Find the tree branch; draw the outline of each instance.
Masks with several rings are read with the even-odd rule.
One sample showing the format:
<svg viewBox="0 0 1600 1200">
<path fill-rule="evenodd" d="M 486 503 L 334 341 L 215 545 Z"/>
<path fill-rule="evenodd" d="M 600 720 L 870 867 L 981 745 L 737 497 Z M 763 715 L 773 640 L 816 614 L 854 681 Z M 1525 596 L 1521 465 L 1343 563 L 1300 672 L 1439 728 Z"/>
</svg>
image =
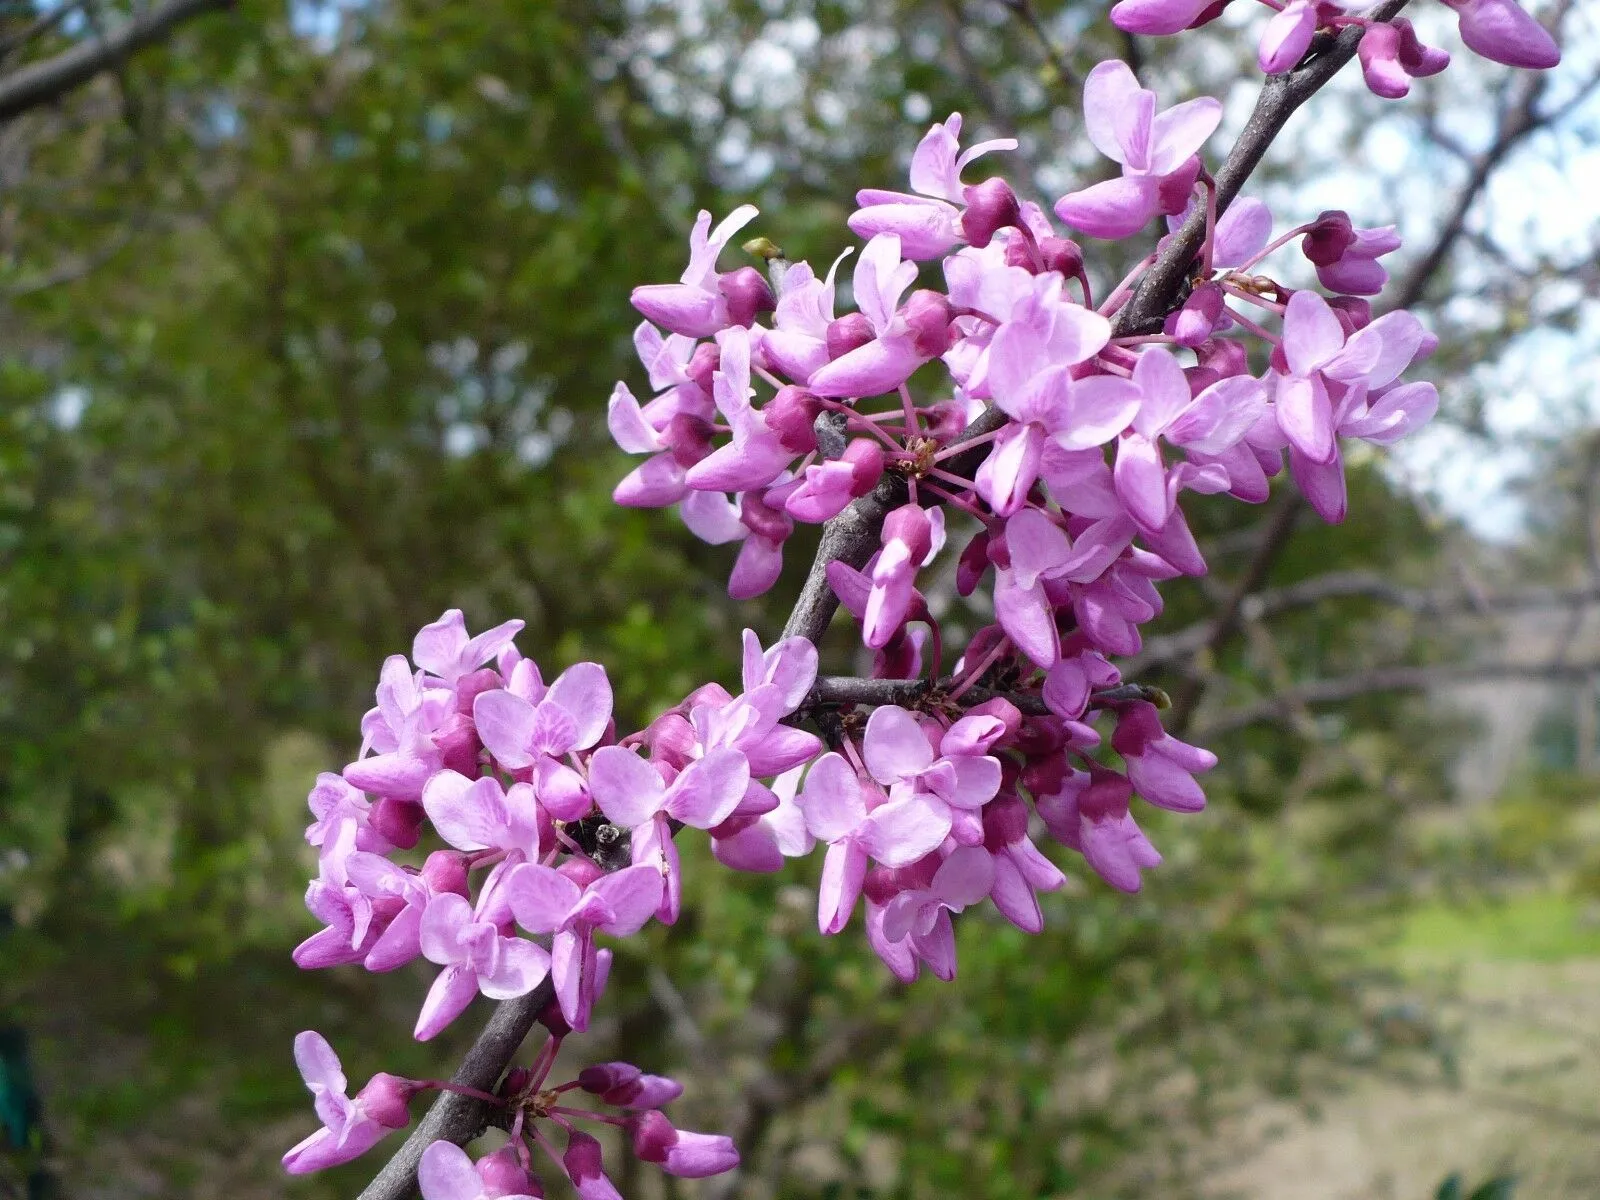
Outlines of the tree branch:
<svg viewBox="0 0 1600 1200">
<path fill-rule="evenodd" d="M 416 1174 L 423 1151 L 437 1139 L 463 1144 L 481 1134 L 488 1126 L 489 1106 L 484 1102 L 452 1092 L 443 1092 L 398 1150 L 360 1194 L 359 1200 L 403 1200 L 417 1193 Z M 452 1078 L 453 1083 L 481 1091 L 492 1091 L 536 1021 L 539 1013 L 554 999 L 554 984 L 548 977 L 527 996 L 500 1002 Z"/>
<path fill-rule="evenodd" d="M 51 102 L 147 46 L 164 38 L 179 24 L 208 11 L 229 7 L 233 0 L 172 0 L 134 16 L 111 29 L 105 36 L 88 39 L 55 56 L 28 64 L 0 78 L 0 121 L 10 120 L 29 110 Z"/>
</svg>

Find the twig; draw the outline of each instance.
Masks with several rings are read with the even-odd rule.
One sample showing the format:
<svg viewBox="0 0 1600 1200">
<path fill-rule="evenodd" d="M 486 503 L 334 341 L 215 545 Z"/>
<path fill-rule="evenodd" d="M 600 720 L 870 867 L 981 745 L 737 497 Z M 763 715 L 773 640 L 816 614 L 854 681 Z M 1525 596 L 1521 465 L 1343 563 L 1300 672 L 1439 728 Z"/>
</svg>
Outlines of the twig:
<svg viewBox="0 0 1600 1200">
<path fill-rule="evenodd" d="M 175 26 L 205 12 L 230 7 L 233 0 L 169 0 L 165 4 L 142 12 L 115 26 L 105 36 L 86 40 L 55 56 L 26 65 L 0 79 L 0 121 L 8 121 L 32 109 L 51 102 L 122 61 L 135 52 L 164 38 Z"/>
</svg>

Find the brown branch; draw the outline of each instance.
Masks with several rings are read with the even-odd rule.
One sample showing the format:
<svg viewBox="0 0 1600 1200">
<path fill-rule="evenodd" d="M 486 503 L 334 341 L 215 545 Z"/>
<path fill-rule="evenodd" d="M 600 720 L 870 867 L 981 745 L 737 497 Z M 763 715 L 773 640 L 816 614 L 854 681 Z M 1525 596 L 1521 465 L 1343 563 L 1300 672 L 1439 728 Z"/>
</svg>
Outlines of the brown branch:
<svg viewBox="0 0 1600 1200">
<path fill-rule="evenodd" d="M 436 1140 L 446 1140 L 461 1145 L 481 1134 L 489 1125 L 490 1107 L 484 1102 L 452 1092 L 442 1092 L 425 1116 L 367 1187 L 360 1194 L 359 1200 L 402 1200 L 416 1193 L 416 1173 L 423 1151 Z M 453 1083 L 481 1091 L 492 1091 L 536 1021 L 538 1015 L 554 998 L 554 986 L 549 977 L 524 997 L 500 1002 L 452 1078 Z"/>
<path fill-rule="evenodd" d="M 134 53 L 165 38 L 176 26 L 203 13 L 229 7 L 233 0 L 169 0 L 164 4 L 140 13 L 113 27 L 105 36 L 87 39 L 59 54 L 23 66 L 0 79 L 0 121 L 8 121 L 32 109 L 52 102 L 104 71 L 118 66 Z"/>
</svg>

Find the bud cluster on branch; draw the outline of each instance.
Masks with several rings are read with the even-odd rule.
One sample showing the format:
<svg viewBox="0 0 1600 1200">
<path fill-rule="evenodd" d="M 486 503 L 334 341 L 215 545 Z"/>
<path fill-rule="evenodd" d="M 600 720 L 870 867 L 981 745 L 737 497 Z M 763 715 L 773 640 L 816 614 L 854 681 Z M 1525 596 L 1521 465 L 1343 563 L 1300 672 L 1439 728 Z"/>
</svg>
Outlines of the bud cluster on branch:
<svg viewBox="0 0 1600 1200">
<path fill-rule="evenodd" d="M 295 950 L 299 965 L 391 971 L 420 957 L 441 968 L 417 1018 L 415 1037 L 434 1038 L 480 994 L 503 1001 L 536 996 L 549 1037 L 532 1066 L 497 1075 L 491 1090 L 380 1074 L 350 1099 L 337 1057 L 317 1033 L 301 1034 L 295 1053 L 324 1125 L 284 1158 L 295 1173 L 350 1160 L 408 1121 L 408 1101 L 425 1089 L 469 1097 L 511 1140 L 475 1164 L 448 1139 L 427 1145 L 414 1167 L 426 1200 L 542 1195 L 532 1157 L 538 1151 L 588 1199 L 616 1196 L 586 1121 L 624 1130 L 636 1156 L 684 1177 L 725 1172 L 739 1161 L 729 1138 L 677 1130 L 660 1109 L 682 1089 L 625 1062 L 589 1068 L 557 1086 L 547 1082 L 564 1038 L 587 1029 L 611 963 L 598 938 L 624 938 L 680 915 L 680 832 L 699 830 L 723 866 L 763 873 L 822 848 L 818 928 L 838 935 L 861 909 L 868 944 L 899 979 L 956 975 L 954 917 L 985 903 L 1027 933 L 1044 927 L 1039 897 L 1067 880 L 1039 843 L 1067 848 L 1111 886 L 1131 892 L 1162 858 L 1138 824 L 1134 800 L 1186 814 L 1205 807 L 1197 778 L 1218 760 L 1162 729 L 1160 692 L 1124 681 L 1116 663 L 1142 650 L 1141 628 L 1162 611 L 1161 582 L 1207 571 L 1181 502 L 1192 491 L 1260 503 L 1283 470 L 1327 521 L 1346 515 L 1343 440 L 1388 445 L 1429 420 L 1439 404 L 1433 384 L 1402 378 L 1437 342 L 1409 312 L 1371 316 L 1399 237 L 1332 212 L 1280 232 L 1261 201 L 1224 195 L 1200 154 L 1223 112 L 1209 96 L 1163 108 L 1123 62 L 1108 61 L 1086 78 L 1084 132 L 1122 174 L 1056 199 L 1051 213 L 998 176 L 966 182 L 974 161 L 1017 144 L 1008 138 L 962 148 L 959 114 L 931 128 L 912 154 L 909 192 L 862 189 L 848 227 L 863 240 L 841 303 L 843 252 L 824 273 L 754 241 L 772 269 L 719 269 L 731 240 L 758 215 L 745 205 L 717 224 L 701 212 L 681 279 L 633 291 L 648 401 L 618 383 L 607 416 L 618 446 L 645 459 L 615 489 L 624 506 L 672 506 L 700 539 L 738 547 L 727 589 L 741 599 L 772 588 L 795 523 L 830 523 L 855 550 L 819 553 L 798 631 L 767 648 L 747 629 L 739 692 L 708 681 L 639 731 L 618 731 L 605 668 L 577 662 L 550 681 L 514 646 L 518 620 L 472 636 L 452 609 L 385 664 L 356 761 L 317 780 L 308 839 L 321 857 L 306 903 L 326 927 Z M 1292 69 L 1322 35 L 1359 24 L 1367 80 L 1385 96 L 1405 91 L 1388 63 L 1417 76 L 1444 66 L 1404 23 L 1345 15 L 1337 5 L 1293 0 L 1270 21 L 1261 60 L 1269 72 Z M 1469 46 L 1506 60 L 1546 66 L 1524 14 L 1504 0 L 1457 0 Z M 983 597 L 995 620 L 952 647 L 917 583 L 939 557 L 954 557 L 957 591 Z M 1128 331 L 1125 310 L 1189 223 L 1205 232 L 1156 331 Z M 1118 284 L 1096 297 L 1081 238 L 1129 239 L 1158 217 L 1171 232 Z M 869 679 L 818 678 L 818 640 L 836 603 L 851 613 L 872 663 Z M 1112 19 L 1137 32 L 1174 32 L 1212 19 L 1223 4 L 1121 0 Z M 1271 264 L 1297 247 L 1323 290 L 1286 287 Z"/>
</svg>

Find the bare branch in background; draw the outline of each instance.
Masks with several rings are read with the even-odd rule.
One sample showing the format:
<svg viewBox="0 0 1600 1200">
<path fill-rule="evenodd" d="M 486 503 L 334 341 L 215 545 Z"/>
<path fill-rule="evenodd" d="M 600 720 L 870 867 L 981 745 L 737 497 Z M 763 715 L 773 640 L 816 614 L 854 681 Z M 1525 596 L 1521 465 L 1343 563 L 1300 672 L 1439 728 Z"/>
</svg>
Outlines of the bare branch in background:
<svg viewBox="0 0 1600 1200">
<path fill-rule="evenodd" d="M 0 121 L 8 121 L 32 109 L 53 102 L 104 71 L 116 67 L 134 53 L 167 37 L 179 24 L 207 12 L 231 7 L 232 0 L 172 0 L 136 15 L 110 28 L 103 37 L 90 38 L 50 58 L 29 63 L 0 79 Z"/>
</svg>

